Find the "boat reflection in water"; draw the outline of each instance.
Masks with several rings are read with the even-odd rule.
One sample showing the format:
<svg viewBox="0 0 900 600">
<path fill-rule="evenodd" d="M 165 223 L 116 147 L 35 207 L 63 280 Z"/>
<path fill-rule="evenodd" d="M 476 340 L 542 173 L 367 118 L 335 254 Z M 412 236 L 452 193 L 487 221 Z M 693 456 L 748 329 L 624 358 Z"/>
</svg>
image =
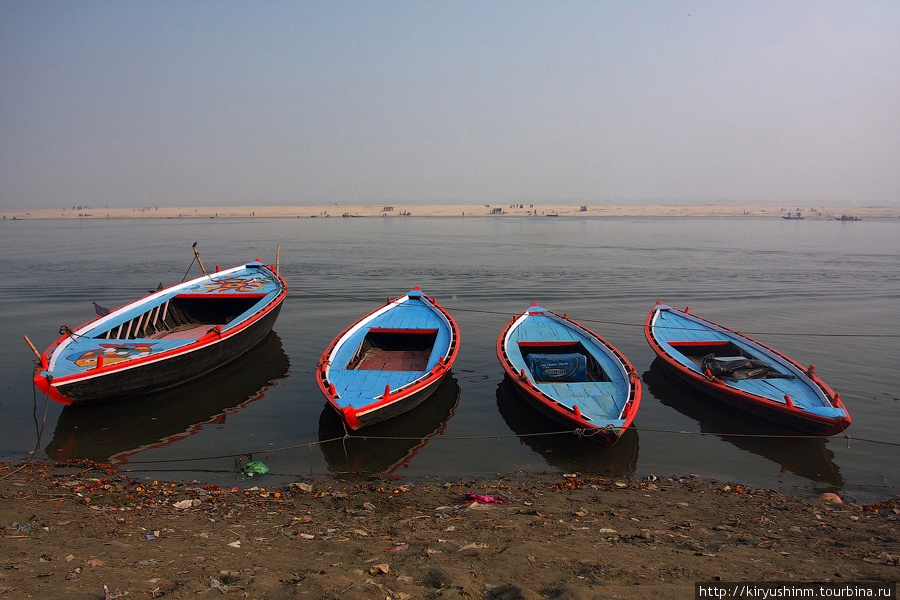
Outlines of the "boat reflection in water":
<svg viewBox="0 0 900 600">
<path fill-rule="evenodd" d="M 320 446 L 329 471 L 334 474 L 388 474 L 409 463 L 419 450 L 427 444 L 433 436 L 443 433 L 459 402 L 460 388 L 451 371 L 444 378 L 431 396 L 416 408 L 391 419 L 354 431 L 345 430 L 342 420 L 335 410 L 327 403 L 320 416 L 319 427 Z M 351 437 L 343 438 L 348 432 Z"/>
<path fill-rule="evenodd" d="M 287 376 L 289 369 L 289 360 L 276 333 L 272 332 L 250 350 L 227 365 L 192 382 L 167 390 L 136 398 L 101 404 L 65 407 L 58 420 L 53 439 L 44 450 L 54 460 L 85 459 L 127 463 L 129 458 L 142 451 L 166 446 L 199 432 L 206 426 L 224 423 L 228 415 L 263 397 L 268 389 Z"/>
<path fill-rule="evenodd" d="M 740 449 L 762 457 L 780 465 L 782 472 L 787 471 L 812 481 L 842 487 L 844 482 L 837 465 L 833 462 L 834 453 L 826 447 L 826 439 L 821 437 L 803 437 L 760 418 L 754 418 L 713 397 L 686 386 L 669 375 L 659 360 L 655 359 L 643 377 L 650 393 L 663 404 L 698 422 L 702 433 L 715 435 Z"/>
<path fill-rule="evenodd" d="M 629 477 L 635 474 L 639 451 L 639 437 L 635 426 L 630 426 L 612 447 L 604 447 L 588 438 L 579 437 L 570 432 L 552 433 L 562 431 L 562 426 L 531 407 L 517 392 L 508 377 L 504 377 L 497 389 L 497 403 L 500 414 L 513 432 L 520 437 L 521 442 L 543 457 L 548 464 L 565 472 L 579 472 L 612 477 Z"/>
</svg>

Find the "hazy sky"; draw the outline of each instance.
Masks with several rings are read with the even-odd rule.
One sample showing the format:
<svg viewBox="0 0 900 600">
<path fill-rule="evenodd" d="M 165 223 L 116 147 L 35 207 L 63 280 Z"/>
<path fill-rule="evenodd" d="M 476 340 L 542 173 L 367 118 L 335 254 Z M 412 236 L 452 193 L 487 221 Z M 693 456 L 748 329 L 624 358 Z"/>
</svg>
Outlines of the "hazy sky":
<svg viewBox="0 0 900 600">
<path fill-rule="evenodd" d="M 387 1 L 0 0 L 0 207 L 236 205 L 567 202 L 585 204 L 649 201 L 899 204 L 900 200 L 900 4 L 897 0 L 824 2 L 799 0 L 623 1 Z"/>
</svg>

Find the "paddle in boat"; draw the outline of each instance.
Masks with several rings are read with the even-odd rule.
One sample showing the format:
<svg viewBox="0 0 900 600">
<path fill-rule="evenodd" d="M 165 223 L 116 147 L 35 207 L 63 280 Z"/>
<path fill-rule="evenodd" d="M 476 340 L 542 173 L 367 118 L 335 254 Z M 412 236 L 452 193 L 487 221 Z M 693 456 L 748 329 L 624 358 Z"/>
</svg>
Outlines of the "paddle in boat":
<svg viewBox="0 0 900 600">
<path fill-rule="evenodd" d="M 613 446 L 632 422 L 640 405 L 641 387 L 639 376 L 627 359 L 603 338 L 570 319 L 532 304 L 530 308 L 511 320 L 498 336 L 497 355 L 507 375 L 521 396 L 540 411 L 565 426 L 574 428 L 605 446 Z"/>
<path fill-rule="evenodd" d="M 647 317 L 644 330 L 647 341 L 668 371 L 692 386 L 742 410 L 803 434 L 828 436 L 841 432 L 850 425 L 851 419 L 839 396 L 816 375 L 814 366 L 806 368 L 779 352 L 747 336 L 690 313 L 687 307 L 683 312 L 658 302 Z"/>
<path fill-rule="evenodd" d="M 350 428 L 354 430 L 387 420 L 411 410 L 430 396 L 449 372 L 456 357 L 459 345 L 458 327 L 452 317 L 432 298 L 426 295 L 416 286 L 413 290 L 363 317 L 338 335 L 324 352 L 317 369 L 317 383 L 328 401 Z"/>
<path fill-rule="evenodd" d="M 195 379 L 220 367 L 241 355 L 262 340 L 273 329 L 288 287 L 275 268 L 255 262 L 208 274 L 155 292 L 112 311 L 95 304 L 97 317 L 73 330 L 66 325 L 60 329 L 61 336 L 36 360 L 35 385 L 49 397 L 66 405 L 116 400 L 162 390 Z"/>
</svg>

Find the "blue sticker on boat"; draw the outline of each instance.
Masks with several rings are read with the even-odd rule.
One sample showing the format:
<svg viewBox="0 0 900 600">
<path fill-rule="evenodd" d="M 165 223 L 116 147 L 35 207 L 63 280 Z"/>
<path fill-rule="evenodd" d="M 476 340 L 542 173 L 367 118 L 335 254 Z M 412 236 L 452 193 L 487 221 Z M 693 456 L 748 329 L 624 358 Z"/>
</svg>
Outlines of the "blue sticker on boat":
<svg viewBox="0 0 900 600">
<path fill-rule="evenodd" d="M 525 356 L 526 363 L 537 381 L 542 382 L 584 382 L 586 378 L 586 359 L 584 355 L 579 353 L 563 354 L 535 354 L 531 353 Z"/>
</svg>

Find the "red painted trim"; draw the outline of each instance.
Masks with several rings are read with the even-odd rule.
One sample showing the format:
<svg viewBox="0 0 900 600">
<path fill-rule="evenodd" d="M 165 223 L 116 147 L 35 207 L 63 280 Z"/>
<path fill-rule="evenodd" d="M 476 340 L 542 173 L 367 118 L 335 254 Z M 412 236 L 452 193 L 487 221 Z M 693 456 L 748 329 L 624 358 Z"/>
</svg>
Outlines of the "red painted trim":
<svg viewBox="0 0 900 600">
<path fill-rule="evenodd" d="M 333 397 L 327 392 L 328 400 L 337 411 L 344 416 L 348 426 L 355 430 L 360 427 L 358 416 L 371 413 L 390 405 L 402 401 L 438 382 L 450 369 L 443 369 L 439 371 L 435 369 L 425 377 L 418 379 L 404 387 L 392 390 L 387 398 L 383 396 L 377 401 L 359 408 L 338 405 L 339 397 Z M 323 383 L 320 381 L 320 390 Z"/>
<path fill-rule="evenodd" d="M 187 299 L 210 299 L 221 300 L 238 299 L 242 300 L 247 299 L 261 299 L 268 295 L 268 293 L 260 293 L 256 292 L 250 293 L 228 292 L 226 293 L 205 293 L 183 294 L 177 294 L 171 298 L 176 299 L 182 298 Z"/>
<path fill-rule="evenodd" d="M 673 342 L 669 343 L 672 347 L 681 348 L 681 347 L 688 348 L 700 346 L 726 346 L 731 342 L 728 340 L 714 340 L 712 341 L 695 341 L 677 342 Z"/>
<path fill-rule="evenodd" d="M 701 388 L 708 388 L 711 392 L 725 395 L 733 399 L 816 426 L 823 426 L 823 435 L 832 435 L 845 429 L 852 423 L 847 410 L 831 388 L 816 379 L 810 378 L 823 392 L 831 405 L 843 409 L 846 417 L 833 418 L 810 413 L 796 407 L 790 406 L 778 401 L 732 388 L 716 378 L 712 383 L 704 375 L 687 368 L 668 353 L 656 339 L 652 331 L 652 322 L 656 313 L 660 310 L 674 310 L 654 307 L 649 313 L 645 321 L 644 329 L 645 337 L 656 355 L 670 367 L 688 378 Z M 751 343 L 767 349 L 793 365 L 801 371 L 806 371 L 800 364 L 774 349 L 745 335 L 697 315 L 688 315 L 721 328 Z"/>
<path fill-rule="evenodd" d="M 603 429 L 596 424 L 577 417 L 574 412 L 560 405 L 555 399 L 533 386 L 531 381 L 523 378 L 517 373 L 505 347 L 505 339 L 513 325 L 524 315 L 533 316 L 544 314 L 556 316 L 573 325 L 589 336 L 594 338 L 614 354 L 628 373 L 629 396 L 622 411 L 623 425 L 619 431 L 620 435 L 632 424 L 640 405 L 641 393 L 641 383 L 633 366 L 624 355 L 603 338 L 586 327 L 565 316 L 549 311 L 533 313 L 527 310 L 521 315 L 514 317 L 503 329 L 497 339 L 496 344 L 497 355 L 504 370 L 514 384 L 536 402 L 549 409 L 562 420 L 578 427 L 593 430 Z M 542 346 L 577 345 L 579 342 L 518 342 L 518 346 Z"/>
<path fill-rule="evenodd" d="M 356 416 L 357 413 L 358 412 L 351 407 L 347 406 L 342 408 L 342 414 L 349 427 L 354 430 L 359 429 L 360 425 Z"/>
<path fill-rule="evenodd" d="M 402 400 L 432 385 L 450 371 L 459 349 L 460 338 L 458 325 L 449 313 L 432 298 L 423 293 L 412 293 L 390 301 L 353 322 L 334 338 L 322 354 L 316 370 L 316 382 L 326 399 L 346 418 L 349 410 L 355 420 L 357 415 L 374 411 L 385 406 Z M 391 391 L 389 397 L 357 409 L 350 407 L 341 407 L 337 404 L 340 397 L 330 391 L 331 382 L 327 379 L 328 358 L 348 332 L 391 304 L 400 304 L 405 298 L 417 298 L 428 302 L 447 319 L 450 330 L 450 340 L 447 352 L 442 359 L 432 370 L 405 386 Z M 438 329 L 369 328 L 368 332 L 397 333 L 436 333 Z M 355 426 L 347 419 L 347 425 L 354 429 L 360 426 L 357 419 Z"/>
<path fill-rule="evenodd" d="M 372 328 L 368 329 L 368 333 L 411 333 L 420 334 L 435 333 L 439 330 L 435 328 L 427 329 L 420 329 L 398 328 Z"/>
<path fill-rule="evenodd" d="M 56 388 L 51 385 L 49 381 L 44 376 L 36 375 L 33 380 L 36 386 L 46 395 L 51 399 L 65 405 L 71 405 L 74 401 L 74 400 L 61 394 Z"/>
<path fill-rule="evenodd" d="M 281 283 L 281 289 L 276 297 L 239 325 L 222 333 L 206 334 L 197 341 L 187 345 L 137 359 L 105 365 L 63 377 L 53 378 L 53 384 L 47 385 L 46 378 L 38 373 L 46 369 L 49 363 L 49 357 L 67 336 L 64 334 L 46 350 L 42 358 L 42 368 L 37 371 L 34 379 L 37 386 L 52 399 L 66 405 L 72 404 L 73 400 L 61 394 L 57 388 L 60 384 L 65 384 L 107 375 L 167 359 L 191 352 L 229 338 L 254 324 L 280 305 L 287 295 L 287 284 L 280 275 L 273 271 L 271 272 Z M 97 316 L 76 329 L 76 332 L 101 317 Z M 269 294 L 256 295 L 262 298 Z M 41 379 L 45 382 L 45 387 L 40 383 Z M 216 296 L 219 300 L 226 296 Z M 150 296 L 159 292 L 151 292 Z"/>
<path fill-rule="evenodd" d="M 208 333 L 192 343 L 155 354 L 136 359 L 112 364 L 67 376 L 54 379 L 54 383 L 66 383 L 94 377 L 100 374 L 107 374 L 140 366 L 190 352 L 230 338 L 253 324 L 265 316 L 281 303 L 286 295 L 286 290 L 272 302 L 235 328 L 219 333 Z"/>
</svg>

